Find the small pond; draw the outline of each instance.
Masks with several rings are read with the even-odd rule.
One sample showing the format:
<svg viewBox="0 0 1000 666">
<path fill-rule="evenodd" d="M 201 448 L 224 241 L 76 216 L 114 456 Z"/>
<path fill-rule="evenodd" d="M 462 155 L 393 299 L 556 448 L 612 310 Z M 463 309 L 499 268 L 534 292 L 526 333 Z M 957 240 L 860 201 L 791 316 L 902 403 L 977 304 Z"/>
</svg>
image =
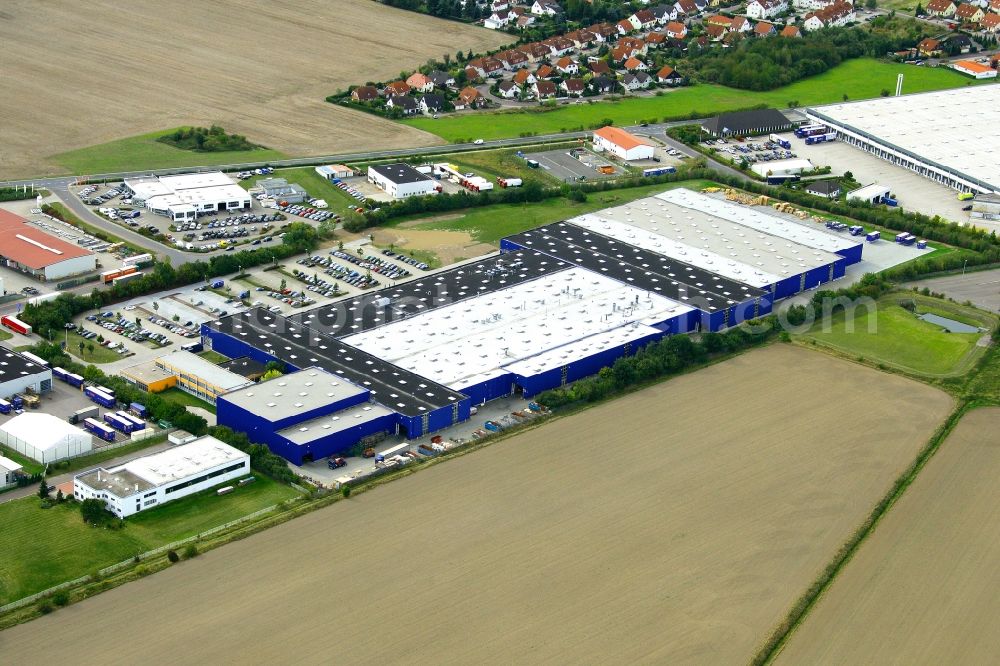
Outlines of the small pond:
<svg viewBox="0 0 1000 666">
<path fill-rule="evenodd" d="M 953 333 L 980 333 L 979 328 L 934 314 L 926 313 L 917 316 L 922 320 L 940 326 L 946 330 Z"/>
</svg>

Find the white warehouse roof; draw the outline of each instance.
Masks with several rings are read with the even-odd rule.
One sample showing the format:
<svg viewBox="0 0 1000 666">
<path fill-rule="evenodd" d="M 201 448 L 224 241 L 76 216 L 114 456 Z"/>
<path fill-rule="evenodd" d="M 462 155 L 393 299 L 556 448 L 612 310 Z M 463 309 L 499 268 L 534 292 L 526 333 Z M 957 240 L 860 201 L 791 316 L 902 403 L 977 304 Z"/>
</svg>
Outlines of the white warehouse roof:
<svg viewBox="0 0 1000 666">
<path fill-rule="evenodd" d="M 343 339 L 346 343 L 452 388 L 464 387 L 504 373 L 503 368 L 518 361 L 586 339 L 597 353 L 653 332 L 647 325 L 692 312 L 694 308 L 582 268 L 572 268 L 443 307 Z M 643 329 L 641 336 L 631 332 L 634 326 Z"/>
<path fill-rule="evenodd" d="M 202 471 L 232 461 L 234 462 L 245 458 L 247 454 L 211 436 L 204 436 L 191 442 L 154 454 L 136 459 L 126 463 L 117 469 L 126 469 L 156 487 L 173 481 L 182 480 L 196 475 Z"/>
<path fill-rule="evenodd" d="M 66 442 L 81 439 L 91 440 L 91 435 L 85 431 L 68 423 L 63 419 L 47 413 L 34 411 L 21 413 L 0 426 L 1 429 L 12 436 L 30 443 L 37 450 L 42 452 L 51 450 Z"/>
<path fill-rule="evenodd" d="M 753 207 L 739 204 L 683 188 L 678 188 L 656 195 L 656 198 L 687 208 L 730 221 L 770 235 L 776 236 L 801 245 L 833 253 L 853 247 L 859 243 L 856 239 L 836 236 L 815 226 L 807 226 L 798 222 L 783 218 L 769 212 L 764 212 Z"/>
<path fill-rule="evenodd" d="M 153 208 L 170 206 L 175 207 L 186 205 L 196 206 L 223 201 L 246 201 L 249 197 L 248 193 L 231 178 L 222 172 L 209 172 L 169 176 L 126 179 L 125 183 L 138 199 L 147 202 L 147 206 Z"/>
<path fill-rule="evenodd" d="M 993 190 L 1000 191 L 1000 131 L 1000 86 L 992 83 L 948 90 L 891 97 L 816 107 L 807 112 L 821 121 L 828 119 L 835 124 L 863 133 L 890 147 L 900 148 L 928 163 L 936 163 L 963 175 L 989 184 Z"/>
</svg>

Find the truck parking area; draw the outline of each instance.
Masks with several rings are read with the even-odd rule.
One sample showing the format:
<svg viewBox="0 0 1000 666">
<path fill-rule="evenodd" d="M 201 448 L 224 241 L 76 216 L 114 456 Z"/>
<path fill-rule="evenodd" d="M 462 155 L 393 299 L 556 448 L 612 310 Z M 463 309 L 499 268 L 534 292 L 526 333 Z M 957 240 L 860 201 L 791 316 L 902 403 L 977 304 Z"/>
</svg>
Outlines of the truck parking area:
<svg viewBox="0 0 1000 666">
<path fill-rule="evenodd" d="M 537 161 L 540 168 L 545 170 L 554 177 L 565 182 L 575 182 L 589 180 L 609 179 L 625 175 L 625 170 L 620 165 L 614 164 L 590 151 L 582 148 L 577 148 L 570 151 L 565 149 L 526 154 L 524 158 Z"/>
</svg>

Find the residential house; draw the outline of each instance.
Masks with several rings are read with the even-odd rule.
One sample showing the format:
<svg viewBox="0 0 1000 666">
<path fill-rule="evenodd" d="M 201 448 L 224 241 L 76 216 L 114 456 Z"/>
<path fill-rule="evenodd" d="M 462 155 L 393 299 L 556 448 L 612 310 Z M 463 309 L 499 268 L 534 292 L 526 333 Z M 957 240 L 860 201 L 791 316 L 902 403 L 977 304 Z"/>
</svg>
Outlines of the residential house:
<svg viewBox="0 0 1000 666">
<path fill-rule="evenodd" d="M 828 7 L 836 2 L 845 0 L 792 0 L 792 4 L 795 9 L 806 11 L 817 11 Z"/>
<path fill-rule="evenodd" d="M 539 43 L 531 43 L 518 48 L 518 50 L 528 56 L 530 62 L 535 62 L 547 58 L 551 55 L 551 50 L 549 47 Z"/>
<path fill-rule="evenodd" d="M 687 43 L 681 39 L 671 38 L 664 44 L 662 48 L 674 49 L 682 51 L 687 51 Z"/>
<path fill-rule="evenodd" d="M 803 29 L 808 31 L 820 29 L 824 27 L 835 27 L 845 25 L 855 19 L 854 6 L 846 2 L 837 2 L 825 8 L 808 14 L 804 18 L 802 25 Z"/>
<path fill-rule="evenodd" d="M 649 9 L 642 9 L 632 14 L 628 19 L 635 30 L 648 30 L 653 28 L 657 23 L 656 15 Z"/>
<path fill-rule="evenodd" d="M 351 99 L 356 102 L 369 102 L 378 98 L 379 96 L 378 90 L 372 86 L 360 86 L 351 91 Z"/>
<path fill-rule="evenodd" d="M 606 23 L 591 25 L 587 30 L 595 35 L 595 40 L 599 43 L 604 43 L 615 40 L 619 35 L 617 27 Z"/>
<path fill-rule="evenodd" d="M 728 31 L 727 28 L 719 25 L 707 25 L 703 34 L 706 36 L 712 41 L 717 42 L 721 41 Z"/>
<path fill-rule="evenodd" d="M 535 75 L 526 69 L 522 69 L 517 72 L 512 79 L 515 84 L 522 87 L 526 85 L 531 85 L 535 83 L 536 79 Z"/>
<path fill-rule="evenodd" d="M 536 97 L 540 100 L 555 97 L 557 93 L 557 89 L 556 84 L 550 81 L 540 80 L 533 85 L 533 90 Z"/>
<path fill-rule="evenodd" d="M 410 91 L 409 85 L 404 81 L 396 81 L 388 84 L 385 87 L 382 91 L 385 97 L 390 98 L 396 96 L 400 96 L 407 95 Z"/>
<path fill-rule="evenodd" d="M 644 71 L 648 71 L 648 66 L 641 60 L 635 57 L 631 57 L 624 63 L 624 67 L 627 71 L 631 72 Z"/>
<path fill-rule="evenodd" d="M 518 29 L 523 30 L 535 24 L 536 20 L 536 17 L 531 15 L 523 15 L 518 17 L 515 23 Z"/>
<path fill-rule="evenodd" d="M 542 44 L 550 48 L 552 55 L 556 57 L 559 57 L 571 52 L 575 49 L 575 45 L 573 41 L 563 36 L 556 36 L 543 41 Z"/>
<path fill-rule="evenodd" d="M 648 48 L 659 48 L 667 42 L 668 38 L 665 33 L 653 31 L 648 33 L 645 37 L 644 41 Z"/>
<path fill-rule="evenodd" d="M 558 2 L 554 0 L 535 0 L 530 9 L 531 13 L 540 16 L 553 16 L 562 13 L 562 9 Z"/>
<path fill-rule="evenodd" d="M 478 108 L 484 105 L 486 101 L 478 90 L 472 86 L 467 86 L 460 91 L 458 98 L 455 103 L 456 110 L 470 108 Z"/>
<path fill-rule="evenodd" d="M 504 63 L 496 57 L 486 57 L 484 58 L 477 58 L 469 61 L 467 69 L 472 68 L 476 70 L 480 77 L 497 77 L 501 76 L 505 68 Z"/>
<path fill-rule="evenodd" d="M 727 30 L 731 27 L 733 19 L 723 15 L 710 15 L 704 19 L 703 23 L 707 26 L 721 26 Z"/>
<path fill-rule="evenodd" d="M 426 93 L 432 92 L 434 89 L 434 82 L 427 76 L 417 71 L 406 79 L 406 83 L 413 92 Z"/>
<path fill-rule="evenodd" d="M 572 42 L 576 48 L 584 48 L 595 42 L 596 38 L 595 34 L 586 29 L 581 29 L 579 30 L 575 30 L 565 34 L 564 37 Z"/>
<path fill-rule="evenodd" d="M 784 37 L 793 38 L 801 38 L 802 36 L 801 32 L 797 26 L 791 25 L 787 25 L 780 31 L 780 36 Z"/>
<path fill-rule="evenodd" d="M 456 84 L 455 78 L 450 73 L 439 71 L 433 71 L 427 76 L 433 83 L 436 88 L 453 88 Z"/>
<path fill-rule="evenodd" d="M 984 31 L 991 33 L 996 33 L 1000 32 L 1000 14 L 992 13 L 987 13 L 984 17 L 981 23 L 981 26 Z"/>
<path fill-rule="evenodd" d="M 537 68 L 535 72 L 535 76 L 536 80 L 548 80 L 555 77 L 556 73 L 553 67 L 544 64 Z"/>
<path fill-rule="evenodd" d="M 420 111 L 418 101 L 409 95 L 395 95 L 389 97 L 386 103 L 386 107 L 392 109 L 400 109 L 403 115 L 409 116 L 417 114 Z"/>
<path fill-rule="evenodd" d="M 929 38 L 925 38 L 918 43 L 917 48 L 919 54 L 925 57 L 934 57 L 942 54 L 942 50 L 940 40 Z"/>
<path fill-rule="evenodd" d="M 687 27 L 682 23 L 674 21 L 668 23 L 666 29 L 666 33 L 669 37 L 677 39 L 682 39 L 686 37 L 688 33 Z"/>
<path fill-rule="evenodd" d="M 615 24 L 618 31 L 619 35 L 627 35 L 635 29 L 631 22 L 627 19 L 622 19 Z"/>
<path fill-rule="evenodd" d="M 1000 0 L 990 0 L 989 4 L 989 8 L 991 12 L 1000 14 Z"/>
<path fill-rule="evenodd" d="M 597 60 L 588 63 L 587 67 L 593 74 L 598 76 L 605 75 L 611 75 L 612 71 L 607 61 Z"/>
<path fill-rule="evenodd" d="M 963 3 L 956 8 L 955 18 L 965 23 L 979 24 L 983 19 L 985 14 L 982 8 L 968 3 Z"/>
<path fill-rule="evenodd" d="M 487 75 L 484 66 L 485 62 L 485 58 L 475 58 L 467 63 L 465 70 L 468 77 L 469 70 L 475 70 L 475 76 L 469 78 L 483 78 Z"/>
<path fill-rule="evenodd" d="M 521 51 L 512 49 L 497 54 L 496 58 L 504 64 L 505 68 L 512 71 L 527 67 L 529 60 L 528 56 Z"/>
<path fill-rule="evenodd" d="M 500 97 L 507 99 L 517 99 L 519 96 L 521 91 L 519 86 L 512 81 L 502 81 L 498 87 L 498 93 Z"/>
<path fill-rule="evenodd" d="M 740 41 L 744 40 L 744 33 L 733 31 L 727 31 L 722 37 L 721 42 L 724 47 L 731 47 L 736 45 Z"/>
<path fill-rule="evenodd" d="M 590 87 L 595 93 L 602 94 L 613 92 L 615 85 L 615 81 L 609 77 L 603 76 L 597 76 L 592 79 L 589 84 Z"/>
<path fill-rule="evenodd" d="M 489 9 L 492 11 L 507 10 L 511 9 L 510 4 L 507 0 L 493 0 L 490 4 Z"/>
<path fill-rule="evenodd" d="M 567 94 L 574 95 L 578 95 L 582 94 L 585 88 L 585 84 L 583 80 L 578 78 L 569 78 L 564 80 L 560 86 Z"/>
<path fill-rule="evenodd" d="M 620 63 L 625 61 L 639 51 L 631 45 L 620 45 L 620 44 L 611 49 L 610 56 L 612 62 Z"/>
<path fill-rule="evenodd" d="M 561 74 L 574 75 L 579 72 L 579 66 L 573 59 L 567 56 L 564 56 L 557 61 L 555 67 Z"/>
<path fill-rule="evenodd" d="M 657 73 L 657 81 L 661 84 L 672 86 L 676 86 L 683 82 L 683 77 L 673 68 L 665 64 Z"/>
<path fill-rule="evenodd" d="M 674 6 L 678 17 L 685 15 L 697 15 L 701 10 L 695 0 L 677 0 Z"/>
<path fill-rule="evenodd" d="M 622 79 L 622 85 L 626 90 L 633 91 L 648 88 L 652 81 L 652 78 L 646 72 L 640 71 L 636 71 L 638 72 L 625 74 Z"/>
<path fill-rule="evenodd" d="M 474 67 L 470 66 L 465 68 L 465 72 L 466 78 L 469 82 L 473 82 L 480 81 L 484 78 L 482 71 Z"/>
<path fill-rule="evenodd" d="M 651 10 L 656 18 L 659 25 L 664 25 L 671 21 L 674 21 L 678 18 L 676 6 L 663 4 L 653 8 Z"/>
<path fill-rule="evenodd" d="M 483 24 L 484 28 L 496 30 L 505 27 L 518 18 L 506 8 L 501 10 L 493 10 L 491 14 L 484 20 Z"/>
<path fill-rule="evenodd" d="M 956 34 L 948 37 L 945 42 L 949 51 L 956 51 L 961 54 L 966 54 L 970 52 L 972 47 L 972 42 L 969 37 L 963 34 Z"/>
<path fill-rule="evenodd" d="M 929 15 L 946 18 L 954 15 L 957 9 L 957 5 L 951 0 L 930 0 L 926 6 L 926 11 Z"/>
<path fill-rule="evenodd" d="M 735 16 L 729 29 L 731 32 L 744 33 L 748 33 L 752 32 L 754 27 L 752 22 L 743 16 Z"/>
<path fill-rule="evenodd" d="M 776 34 L 776 30 L 773 24 L 764 21 L 760 21 L 754 26 L 753 31 L 754 36 L 759 37 L 768 37 Z"/>
<path fill-rule="evenodd" d="M 830 199 L 834 199 L 838 197 L 842 190 L 841 186 L 837 180 L 821 180 L 812 182 L 805 186 L 805 191 L 816 196 L 823 197 Z"/>
<path fill-rule="evenodd" d="M 445 110 L 447 103 L 444 95 L 438 94 L 426 94 L 419 97 L 417 101 L 419 112 L 426 114 L 435 114 Z"/>
<path fill-rule="evenodd" d="M 745 13 L 747 17 L 758 20 L 766 18 L 771 18 L 788 11 L 789 8 L 787 0 L 750 0 L 747 5 Z"/>
</svg>

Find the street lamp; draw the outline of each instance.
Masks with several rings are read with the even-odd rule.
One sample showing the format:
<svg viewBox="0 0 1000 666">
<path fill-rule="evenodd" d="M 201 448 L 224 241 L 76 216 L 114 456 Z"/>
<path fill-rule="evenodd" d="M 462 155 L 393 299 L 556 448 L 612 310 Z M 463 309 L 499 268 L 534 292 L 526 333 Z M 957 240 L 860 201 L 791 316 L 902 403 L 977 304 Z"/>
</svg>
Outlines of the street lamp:
<svg viewBox="0 0 1000 666">
<path fill-rule="evenodd" d="M 968 260 L 966 259 L 963 264 L 963 269 L 962 274 L 964 275 L 966 271 L 966 267 L 968 262 Z"/>
</svg>

